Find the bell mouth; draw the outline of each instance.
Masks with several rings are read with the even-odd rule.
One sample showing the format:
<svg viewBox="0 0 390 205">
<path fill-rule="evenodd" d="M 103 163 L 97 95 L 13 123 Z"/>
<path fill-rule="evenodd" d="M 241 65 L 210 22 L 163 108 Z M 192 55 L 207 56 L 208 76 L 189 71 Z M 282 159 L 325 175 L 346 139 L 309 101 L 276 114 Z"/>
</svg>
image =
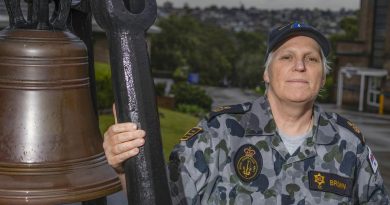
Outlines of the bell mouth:
<svg viewBox="0 0 390 205">
<path fill-rule="evenodd" d="M 32 164 L 24 163 L 20 164 L 0 163 L 0 179 L 1 183 L 0 194 L 0 204 L 24 204 L 27 202 L 30 204 L 48 204 L 69 203 L 81 201 L 86 201 L 106 196 L 121 190 L 121 185 L 114 171 L 107 163 L 104 153 L 94 156 L 77 160 L 71 160 L 63 163 L 37 164 Z"/>
</svg>

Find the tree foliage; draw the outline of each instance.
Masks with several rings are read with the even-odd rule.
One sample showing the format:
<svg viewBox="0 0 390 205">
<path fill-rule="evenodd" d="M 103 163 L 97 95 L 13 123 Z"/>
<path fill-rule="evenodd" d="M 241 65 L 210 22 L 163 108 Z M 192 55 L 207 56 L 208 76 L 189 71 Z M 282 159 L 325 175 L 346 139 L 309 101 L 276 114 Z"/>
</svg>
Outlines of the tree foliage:
<svg viewBox="0 0 390 205">
<path fill-rule="evenodd" d="M 264 35 L 260 33 L 240 32 L 236 34 L 236 55 L 235 62 L 236 78 L 235 84 L 240 87 L 254 87 L 259 84 L 262 80 L 262 75 L 264 60 L 264 54 L 266 49 L 266 45 Z"/>
<path fill-rule="evenodd" d="M 161 70 L 174 72 L 178 68 L 184 67 L 188 68 L 188 72 L 197 72 L 200 76 L 200 83 L 210 85 L 219 85 L 227 81 L 234 85 L 251 86 L 259 82 L 260 79 L 253 77 L 260 73 L 261 64 L 262 60 L 264 39 L 262 35 L 257 33 L 246 34 L 242 32 L 237 34 L 223 29 L 212 24 L 203 23 L 190 16 L 179 16 L 173 15 L 165 19 L 161 19 L 157 24 L 162 29 L 161 33 L 152 36 L 152 69 Z"/>
<path fill-rule="evenodd" d="M 356 40 L 358 36 L 358 19 L 355 17 L 344 17 L 339 23 L 340 29 L 341 27 L 343 31 L 342 33 L 334 34 L 330 36 L 330 40 L 332 44 L 333 47 L 335 48 L 337 41 L 343 41 L 347 40 L 348 41 L 352 40 Z"/>
<path fill-rule="evenodd" d="M 334 51 L 337 47 L 337 42 L 342 41 L 352 41 L 357 39 L 358 35 L 358 19 L 355 17 L 344 17 L 339 23 L 340 28 L 342 28 L 343 32 L 341 33 L 334 34 L 329 37 L 330 42 Z M 333 75 L 327 75 L 325 84 L 319 95 L 318 101 L 324 103 L 330 103 L 332 99 L 331 96 L 333 95 L 332 92 L 334 92 L 335 88 L 334 79 L 333 80 Z M 336 60 L 336 56 L 334 52 L 332 52 L 328 58 L 329 62 L 333 62 Z"/>
</svg>

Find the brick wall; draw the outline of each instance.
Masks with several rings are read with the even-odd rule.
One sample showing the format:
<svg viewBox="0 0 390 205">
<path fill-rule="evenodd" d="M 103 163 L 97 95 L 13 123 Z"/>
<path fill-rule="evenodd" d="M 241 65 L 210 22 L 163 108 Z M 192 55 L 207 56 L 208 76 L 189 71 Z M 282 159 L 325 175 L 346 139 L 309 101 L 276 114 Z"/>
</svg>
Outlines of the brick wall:
<svg viewBox="0 0 390 205">
<path fill-rule="evenodd" d="M 334 78 L 337 84 L 337 75 L 340 68 L 347 65 L 361 67 L 371 67 L 375 65 L 381 69 L 386 69 L 390 74 L 390 35 L 386 35 L 390 32 L 390 4 L 384 0 L 361 0 L 361 6 L 359 14 L 359 32 L 356 39 L 348 41 L 338 42 L 336 49 L 336 60 L 334 68 Z M 359 90 L 356 90 L 360 83 L 360 77 L 349 79 L 343 84 L 346 86 L 343 97 L 343 104 L 354 106 L 358 104 Z M 373 41 L 374 38 L 378 39 L 378 35 L 383 35 L 383 30 L 377 28 L 379 26 L 383 26 L 384 19 L 375 20 L 374 16 L 379 13 L 374 12 L 380 12 L 379 15 L 383 14 L 386 22 L 385 29 L 385 33 L 386 33 L 384 41 Z M 390 80 L 388 79 L 384 85 L 384 91 L 388 94 L 385 98 L 385 111 L 390 113 Z M 373 59 L 373 52 L 374 50 L 373 43 L 376 43 L 376 48 L 383 46 L 383 52 L 376 52 L 376 55 L 380 54 L 381 64 L 382 65 L 378 66 L 378 61 Z M 373 109 L 365 105 L 365 110 Z M 384 10 L 388 10 L 385 13 Z"/>
</svg>

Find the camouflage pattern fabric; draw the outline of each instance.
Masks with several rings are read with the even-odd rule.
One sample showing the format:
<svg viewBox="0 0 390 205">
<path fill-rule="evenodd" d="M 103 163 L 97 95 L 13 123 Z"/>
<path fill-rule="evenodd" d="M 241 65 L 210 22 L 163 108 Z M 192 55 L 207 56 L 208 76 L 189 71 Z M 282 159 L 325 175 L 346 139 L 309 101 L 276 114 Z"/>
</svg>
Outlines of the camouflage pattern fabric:
<svg viewBox="0 0 390 205">
<path fill-rule="evenodd" d="M 347 120 L 336 114 L 323 112 L 318 106 L 314 105 L 313 118 L 313 135 L 307 139 L 295 153 L 290 156 L 279 135 L 266 97 L 261 97 L 252 103 L 223 107 L 210 115 L 209 119 L 202 120 L 197 127 L 191 130 L 183 138 L 182 142 L 176 146 L 170 156 L 169 173 L 171 192 L 172 198 L 175 204 L 210 204 L 233 205 L 265 204 L 298 205 L 329 204 L 335 205 L 350 204 L 389 204 L 389 199 L 386 191 L 374 157 L 365 142 L 358 128 Z"/>
</svg>

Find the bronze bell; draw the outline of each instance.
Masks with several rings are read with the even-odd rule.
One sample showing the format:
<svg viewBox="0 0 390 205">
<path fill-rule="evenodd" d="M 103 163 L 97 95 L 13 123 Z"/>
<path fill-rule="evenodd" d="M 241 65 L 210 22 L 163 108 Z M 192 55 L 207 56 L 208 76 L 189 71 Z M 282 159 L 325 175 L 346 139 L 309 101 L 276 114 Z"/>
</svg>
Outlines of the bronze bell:
<svg viewBox="0 0 390 205">
<path fill-rule="evenodd" d="M 88 72 L 88 60 L 86 47 L 81 40 L 70 32 L 29 29 L 6 29 L 0 32 L 0 200 L 0 204 L 56 204 L 90 200 L 108 195 L 120 190 L 120 184 L 114 172 L 107 164 L 102 147 L 102 140 L 98 127 L 98 121 L 92 105 Z"/>
</svg>

